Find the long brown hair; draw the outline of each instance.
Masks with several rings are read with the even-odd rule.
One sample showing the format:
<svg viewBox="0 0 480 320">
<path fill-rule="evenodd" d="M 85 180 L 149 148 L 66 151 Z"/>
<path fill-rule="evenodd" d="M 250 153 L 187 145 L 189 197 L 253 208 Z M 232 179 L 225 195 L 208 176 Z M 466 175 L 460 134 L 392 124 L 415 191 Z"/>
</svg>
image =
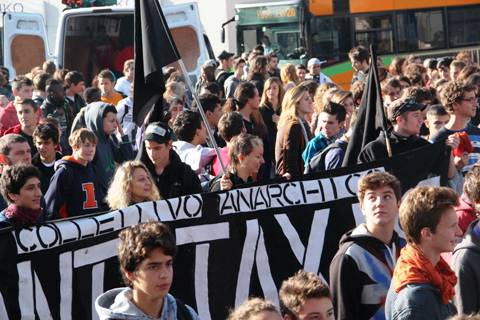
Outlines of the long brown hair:
<svg viewBox="0 0 480 320">
<path fill-rule="evenodd" d="M 278 87 L 279 88 L 278 99 L 278 105 L 276 106 L 272 106 L 275 112 L 276 111 L 281 108 L 282 103 L 284 95 L 285 92 L 284 92 L 282 83 L 280 79 L 276 77 L 271 77 L 265 81 L 264 88 L 260 103 L 261 107 L 263 107 L 266 105 L 271 105 L 271 103 L 268 98 L 266 93 L 270 88 L 271 85 L 275 83 Z"/>
</svg>

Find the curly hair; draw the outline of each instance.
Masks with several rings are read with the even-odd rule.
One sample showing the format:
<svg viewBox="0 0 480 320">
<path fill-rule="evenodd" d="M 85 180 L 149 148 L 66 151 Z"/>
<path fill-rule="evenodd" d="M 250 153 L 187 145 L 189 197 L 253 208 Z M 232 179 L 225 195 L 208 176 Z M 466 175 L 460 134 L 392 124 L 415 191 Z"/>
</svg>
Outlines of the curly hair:
<svg viewBox="0 0 480 320">
<path fill-rule="evenodd" d="M 176 241 L 174 236 L 167 225 L 159 222 L 146 222 L 129 227 L 121 231 L 119 234 L 118 257 L 124 281 L 127 286 L 132 287 L 132 283 L 126 278 L 126 272 L 134 272 L 143 260 L 149 257 L 151 251 L 158 248 L 163 250 L 163 253 L 174 258 L 177 252 Z"/>
<path fill-rule="evenodd" d="M 469 200 L 476 204 L 476 203 L 480 203 L 480 186 L 479 182 L 480 176 L 480 166 L 478 165 L 474 165 L 466 175 L 465 178 L 463 188 L 463 192 L 468 196 Z"/>
<path fill-rule="evenodd" d="M 21 189 L 26 183 L 30 178 L 35 177 L 40 179 L 40 172 L 36 167 L 28 165 L 22 164 L 17 165 L 9 166 L 3 172 L 0 179 L 0 191 L 3 197 L 7 203 L 14 203 L 8 196 L 8 194 L 19 194 Z"/>
<path fill-rule="evenodd" d="M 445 187 L 416 187 L 407 193 L 400 206 L 399 212 L 400 224 L 403 230 L 408 243 L 420 244 L 421 238 L 421 230 L 428 227 L 434 234 L 441 217 L 447 209 L 451 208 L 458 205 L 458 195 L 452 189 Z"/>
<path fill-rule="evenodd" d="M 462 99 L 464 94 L 467 92 L 475 91 L 477 89 L 472 85 L 467 85 L 461 82 L 455 81 L 450 81 L 441 91 L 441 95 L 440 99 L 442 103 L 450 114 L 454 112 L 453 107 L 454 103 L 458 103 Z"/>
<path fill-rule="evenodd" d="M 332 298 L 328 287 L 316 274 L 302 270 L 300 270 L 293 276 L 284 281 L 281 286 L 279 293 L 280 303 L 280 308 L 282 316 L 289 315 L 296 320 L 300 311 L 308 299 L 317 298 Z"/>
<path fill-rule="evenodd" d="M 250 320 L 255 316 L 263 312 L 270 312 L 278 314 L 278 319 L 281 319 L 280 315 L 276 306 L 272 302 L 268 301 L 258 298 L 250 298 L 250 299 L 241 304 L 240 306 L 233 310 L 232 310 L 227 319 L 228 320 Z"/>
<path fill-rule="evenodd" d="M 146 173 L 152 185 L 150 193 L 145 201 L 154 201 L 160 199 L 160 194 L 147 167 L 141 161 L 127 161 L 117 168 L 109 188 L 106 199 L 111 209 L 116 210 L 125 208 L 132 204 L 132 184 L 134 172 L 137 169 L 143 169 Z"/>
</svg>

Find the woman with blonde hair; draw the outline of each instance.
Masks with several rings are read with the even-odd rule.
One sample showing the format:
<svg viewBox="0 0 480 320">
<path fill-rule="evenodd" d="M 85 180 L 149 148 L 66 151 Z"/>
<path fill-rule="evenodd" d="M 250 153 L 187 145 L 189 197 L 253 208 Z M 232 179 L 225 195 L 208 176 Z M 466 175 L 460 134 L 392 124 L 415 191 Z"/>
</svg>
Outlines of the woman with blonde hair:
<svg viewBox="0 0 480 320">
<path fill-rule="evenodd" d="M 281 320 L 282 318 L 276 306 L 272 302 L 259 298 L 251 298 L 244 302 L 230 313 L 227 320 Z"/>
<path fill-rule="evenodd" d="M 267 79 L 264 85 L 264 91 L 261 100 L 259 110 L 267 129 L 268 139 L 269 144 L 264 146 L 266 147 L 265 154 L 266 165 L 265 167 L 268 172 L 271 170 L 274 157 L 276 136 L 277 132 L 277 125 L 281 112 L 281 106 L 284 94 L 282 83 L 278 77 L 272 77 Z"/>
<path fill-rule="evenodd" d="M 241 134 L 232 138 L 229 143 L 228 152 L 228 167 L 227 172 L 214 178 L 210 184 L 209 190 L 212 191 L 228 190 L 238 188 L 247 183 L 250 183 L 255 181 L 261 166 L 264 164 L 263 153 L 263 141 L 257 136 L 245 133 L 241 133 Z"/>
<path fill-rule="evenodd" d="M 306 145 L 311 138 L 310 129 L 304 118 L 309 114 L 313 112 L 313 105 L 311 97 L 306 87 L 298 85 L 288 91 L 285 95 L 282 104 L 282 112 L 278 124 L 278 129 L 275 148 L 276 169 L 276 173 L 281 176 L 289 178 L 295 178 L 299 177 L 303 174 L 304 168 L 301 155 L 304 150 Z"/>
<path fill-rule="evenodd" d="M 110 185 L 106 199 L 111 209 L 115 210 L 122 209 L 134 204 L 149 201 L 155 201 L 160 199 L 159 192 L 146 166 L 141 162 L 136 160 L 125 162 L 120 166 L 117 169 Z"/>
<path fill-rule="evenodd" d="M 287 64 L 281 68 L 281 79 L 283 83 L 283 87 L 284 91 L 287 91 L 292 88 L 299 83 L 299 79 L 296 70 L 295 66 L 292 64 Z"/>
<path fill-rule="evenodd" d="M 340 90 L 335 92 L 334 92 L 332 96 L 331 101 L 342 105 L 345 109 L 346 113 L 345 126 L 345 130 L 348 131 L 351 117 L 355 107 L 352 93 L 349 91 Z"/>
</svg>

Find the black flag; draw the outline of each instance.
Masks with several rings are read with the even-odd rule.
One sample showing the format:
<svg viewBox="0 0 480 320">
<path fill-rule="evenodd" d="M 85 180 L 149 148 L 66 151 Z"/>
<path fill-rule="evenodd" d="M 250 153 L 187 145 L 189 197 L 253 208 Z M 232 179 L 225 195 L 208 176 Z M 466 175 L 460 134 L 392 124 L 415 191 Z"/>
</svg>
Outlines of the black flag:
<svg viewBox="0 0 480 320">
<path fill-rule="evenodd" d="M 371 59 L 363 95 L 360 105 L 356 123 L 349 142 L 346 151 L 342 166 L 344 167 L 356 164 L 358 156 L 364 146 L 378 137 L 381 131 L 387 130 L 388 124 L 384 111 L 376 62 L 377 59 L 372 47 L 370 47 Z"/>
<path fill-rule="evenodd" d="M 179 54 L 158 0 L 135 0 L 135 68 L 134 91 L 134 99 L 133 118 L 139 127 L 142 123 L 151 106 L 161 98 L 165 89 L 165 85 L 162 70 L 163 67 L 180 59 Z"/>
</svg>

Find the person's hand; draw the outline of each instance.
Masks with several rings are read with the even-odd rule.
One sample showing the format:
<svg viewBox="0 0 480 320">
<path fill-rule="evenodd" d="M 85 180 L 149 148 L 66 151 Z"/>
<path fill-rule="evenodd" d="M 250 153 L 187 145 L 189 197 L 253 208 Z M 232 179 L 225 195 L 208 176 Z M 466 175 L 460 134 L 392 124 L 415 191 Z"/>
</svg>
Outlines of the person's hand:
<svg viewBox="0 0 480 320">
<path fill-rule="evenodd" d="M 116 120 L 117 124 L 117 129 L 120 135 L 121 136 L 123 137 L 124 136 L 124 132 L 122 127 L 120 123 L 119 124 L 118 119 Z"/>
<path fill-rule="evenodd" d="M 280 118 L 281 117 L 276 114 L 273 114 L 272 116 L 272 120 L 274 123 L 278 123 L 278 122 Z"/>
<path fill-rule="evenodd" d="M 454 134 L 450 134 L 452 135 L 449 135 L 445 142 L 446 145 L 452 147 L 450 148 L 454 149 L 458 147 L 460 143 L 460 139 L 458 135 Z"/>
<path fill-rule="evenodd" d="M 283 174 L 282 177 L 288 179 L 286 180 L 291 180 L 292 177 L 290 173 L 286 172 L 288 173 Z"/>
<path fill-rule="evenodd" d="M 459 157 L 457 156 L 454 157 L 454 163 L 457 169 L 460 170 L 465 166 L 468 164 L 468 155 L 470 155 L 466 152 Z"/>
<path fill-rule="evenodd" d="M 223 190 L 231 190 L 233 186 L 233 185 L 232 181 L 231 181 L 228 173 L 227 173 L 223 175 L 220 181 L 220 189 Z"/>
</svg>

